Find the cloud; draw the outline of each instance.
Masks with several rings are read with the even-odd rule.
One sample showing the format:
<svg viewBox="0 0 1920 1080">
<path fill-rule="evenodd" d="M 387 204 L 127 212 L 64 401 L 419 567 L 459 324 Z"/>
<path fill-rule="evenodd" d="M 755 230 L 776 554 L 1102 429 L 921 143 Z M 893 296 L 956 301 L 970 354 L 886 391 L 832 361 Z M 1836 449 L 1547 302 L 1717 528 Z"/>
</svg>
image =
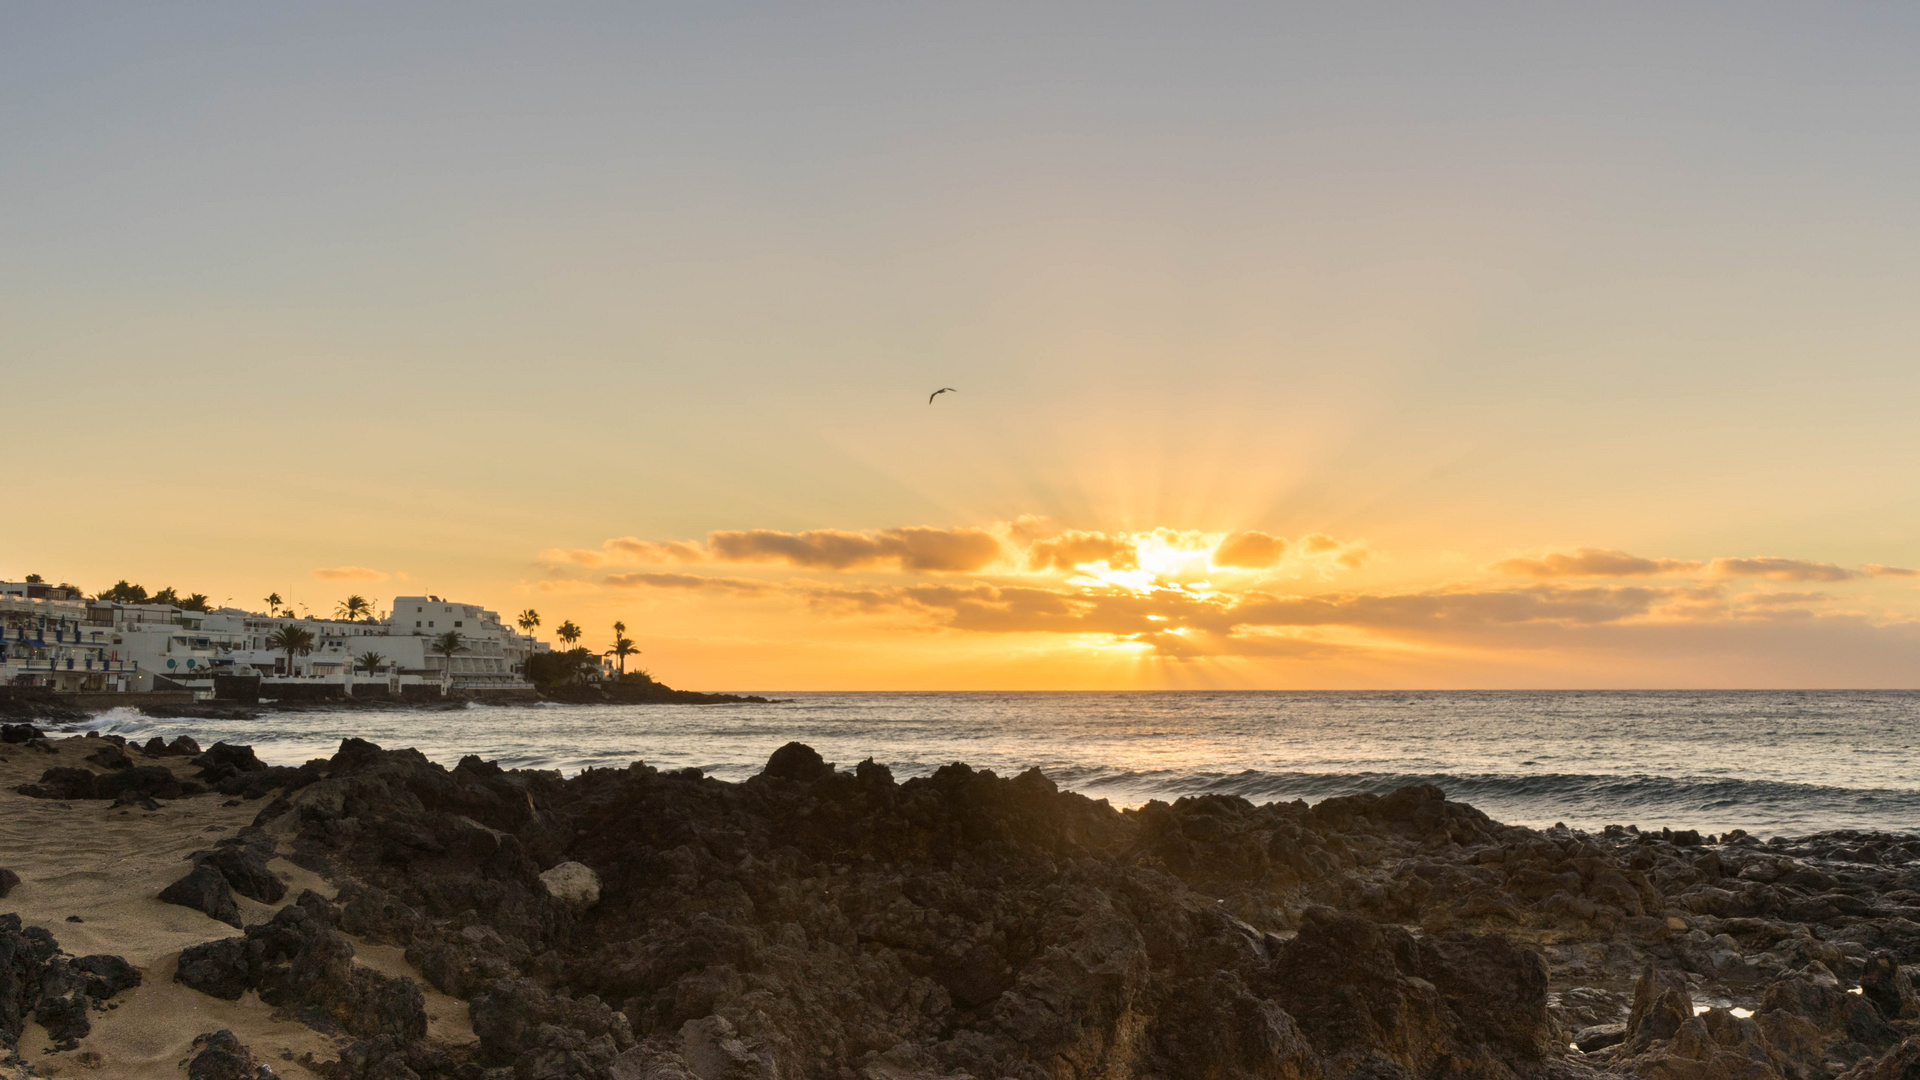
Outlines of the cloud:
<svg viewBox="0 0 1920 1080">
<path fill-rule="evenodd" d="M 540 561 L 551 564 L 570 563 L 587 567 L 597 567 L 613 564 L 633 564 L 694 563 L 704 561 L 706 554 L 698 545 L 682 541 L 655 542 L 627 536 L 606 540 L 599 549 L 549 549 L 541 553 Z"/>
<path fill-rule="evenodd" d="M 1736 598 L 1738 603 L 1751 607 L 1780 607 L 1825 601 L 1831 598 L 1830 594 L 1818 592 L 1774 592 L 1772 593 L 1754 593 L 1742 594 Z"/>
<path fill-rule="evenodd" d="M 762 593 L 772 590 L 773 586 L 767 583 L 748 579 L 713 577 L 683 574 L 636 572 L 606 576 L 603 580 L 606 585 L 618 588 L 650 588 L 696 590 L 706 589 L 743 594 Z"/>
<path fill-rule="evenodd" d="M 534 591 L 546 595 L 577 595 L 597 592 L 599 587 L 590 582 L 566 579 L 550 579 L 536 582 L 532 587 Z"/>
<path fill-rule="evenodd" d="M 1137 542 L 1130 536 L 1068 529 L 1051 538 L 1037 541 L 1027 549 L 1027 565 L 1034 570 L 1051 569 L 1070 572 L 1082 566 L 1103 562 L 1109 569 L 1133 569 L 1138 567 Z"/>
<path fill-rule="evenodd" d="M 1228 534 L 1215 549 L 1210 560 L 1214 566 L 1249 569 L 1266 569 L 1278 562 L 1287 550 L 1287 542 L 1282 538 L 1257 531 L 1242 531 Z"/>
<path fill-rule="evenodd" d="M 1644 558 L 1620 551 L 1596 548 L 1580 548 L 1570 553 L 1550 553 L 1537 558 L 1514 558 L 1495 563 L 1491 569 L 1504 573 L 1542 578 L 1573 577 L 1619 577 L 1646 576 L 1699 569 L 1704 564 L 1684 560 Z"/>
<path fill-rule="evenodd" d="M 1003 553 L 999 540 L 983 529 L 910 527 L 864 533 L 835 530 L 816 530 L 794 533 L 769 530 L 719 531 L 709 533 L 707 545 L 713 560 L 728 562 L 780 562 L 811 569 L 851 570 L 894 562 L 904 571 L 946 573 L 978 571 L 997 561 Z"/>
<path fill-rule="evenodd" d="M 1865 567 L 1865 573 L 1871 577 L 1913 577 L 1920 576 L 1920 570 L 1869 563 Z"/>
<path fill-rule="evenodd" d="M 391 575 L 377 570 L 355 566 L 340 566 L 342 567 L 318 568 L 311 572 L 315 578 L 328 581 L 355 581 L 378 582 L 387 580 Z"/>
<path fill-rule="evenodd" d="M 1723 576 L 1741 576 L 1783 581 L 1843 581 L 1861 576 L 1859 572 L 1850 570 L 1833 564 L 1773 557 L 1753 557 L 1749 558 L 1715 558 L 1708 567 L 1713 573 Z"/>
</svg>

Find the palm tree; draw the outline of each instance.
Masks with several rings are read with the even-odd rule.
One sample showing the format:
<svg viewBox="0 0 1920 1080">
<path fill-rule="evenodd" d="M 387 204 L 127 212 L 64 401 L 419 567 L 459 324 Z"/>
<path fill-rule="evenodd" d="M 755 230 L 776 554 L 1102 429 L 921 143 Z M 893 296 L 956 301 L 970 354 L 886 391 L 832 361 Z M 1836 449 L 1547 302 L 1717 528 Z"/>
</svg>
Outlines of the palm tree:
<svg viewBox="0 0 1920 1080">
<path fill-rule="evenodd" d="M 312 653 L 315 637 L 312 631 L 296 626 L 285 626 L 275 631 L 267 640 L 269 647 L 277 651 L 284 651 L 288 658 L 288 676 L 295 675 L 295 657 Z"/>
<path fill-rule="evenodd" d="M 570 647 L 579 640 L 583 633 L 580 627 L 569 620 L 562 623 L 556 630 L 556 636 Z"/>
<path fill-rule="evenodd" d="M 386 658 L 377 652 L 370 650 L 355 657 L 355 662 L 366 668 L 369 674 L 376 674 L 380 665 L 384 663 Z"/>
<path fill-rule="evenodd" d="M 534 651 L 532 639 L 534 630 L 538 628 L 541 623 L 541 618 L 536 610 L 529 608 L 522 611 L 517 620 L 517 625 L 529 637 L 529 642 L 526 655 L 530 658 Z M 521 666 L 523 672 L 527 666 L 524 660 Z"/>
<path fill-rule="evenodd" d="M 285 603 L 277 592 L 271 592 L 263 601 L 268 605 L 270 614 L 277 613 L 278 609 Z"/>
<path fill-rule="evenodd" d="M 433 637 L 429 648 L 431 652 L 441 655 L 446 659 L 446 668 L 449 684 L 452 676 L 452 658 L 457 653 L 468 651 L 458 631 L 449 630 Z"/>
<path fill-rule="evenodd" d="M 616 636 L 613 647 L 607 651 L 606 655 L 614 656 L 618 660 L 620 673 L 624 677 L 624 662 L 627 657 L 640 654 L 641 650 L 637 649 L 633 640 L 622 636 Z"/>
<path fill-rule="evenodd" d="M 336 608 L 335 614 L 350 622 L 357 622 L 370 615 L 372 606 L 365 598 L 355 593 L 339 603 Z"/>
</svg>

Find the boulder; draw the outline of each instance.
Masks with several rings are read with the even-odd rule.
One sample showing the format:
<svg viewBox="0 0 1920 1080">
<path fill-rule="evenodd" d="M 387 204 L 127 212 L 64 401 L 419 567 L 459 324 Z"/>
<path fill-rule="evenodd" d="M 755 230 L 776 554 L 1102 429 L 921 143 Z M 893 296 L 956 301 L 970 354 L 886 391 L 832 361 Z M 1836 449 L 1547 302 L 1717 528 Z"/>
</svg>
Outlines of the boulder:
<svg viewBox="0 0 1920 1080">
<path fill-rule="evenodd" d="M 4 868 L 0 868 L 0 899 L 6 898 L 14 888 L 21 883 L 21 878 L 14 871 Z"/>
<path fill-rule="evenodd" d="M 803 782 L 812 782 L 832 775 L 834 771 L 832 765 L 824 761 L 818 753 L 807 745 L 797 742 L 789 742 L 773 753 L 760 775 L 770 779 L 779 779 Z"/>
<path fill-rule="evenodd" d="M 182 950 L 176 969 L 175 981 L 210 996 L 227 1000 L 238 1000 L 253 983 L 249 969 L 248 940 L 242 936 L 208 942 Z"/>
<path fill-rule="evenodd" d="M 96 1001 L 103 1002 L 126 990 L 140 986 L 143 982 L 141 972 L 121 956 L 95 954 L 82 957 L 71 962 L 71 968 L 84 978 L 86 994 Z"/>
<path fill-rule="evenodd" d="M 216 869 L 236 893 L 259 902 L 269 904 L 278 903 L 286 894 L 286 885 L 268 867 L 266 858 L 260 851 L 237 841 L 222 844 L 210 852 L 199 853 L 196 857 L 198 864 Z"/>
<path fill-rule="evenodd" d="M 227 880 L 218 868 L 202 862 L 188 874 L 163 890 L 158 897 L 163 902 L 191 908 L 219 921 L 238 928 L 242 923 Z"/>
<path fill-rule="evenodd" d="M 256 1080 L 260 1067 L 249 1048 L 240 1042 L 229 1030 L 222 1029 L 195 1037 L 192 1045 L 199 1051 L 190 1061 L 187 1068 L 188 1080 Z"/>
<path fill-rule="evenodd" d="M 577 908 L 588 908 L 597 903 L 600 897 L 601 883 L 598 874 L 591 868 L 579 862 L 568 861 L 557 865 L 539 875 L 539 879 L 550 895 Z"/>
</svg>

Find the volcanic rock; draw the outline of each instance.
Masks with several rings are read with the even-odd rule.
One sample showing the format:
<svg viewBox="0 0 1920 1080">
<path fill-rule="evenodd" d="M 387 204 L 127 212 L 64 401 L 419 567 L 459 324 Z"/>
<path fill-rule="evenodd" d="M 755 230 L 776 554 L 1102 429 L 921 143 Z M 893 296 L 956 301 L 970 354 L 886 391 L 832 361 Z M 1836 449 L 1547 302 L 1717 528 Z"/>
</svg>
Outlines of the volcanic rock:
<svg viewBox="0 0 1920 1080">
<path fill-rule="evenodd" d="M 242 922 L 226 877 L 213 865 L 201 862 L 187 875 L 167 887 L 157 896 L 161 901 L 198 910 L 212 918 L 238 928 Z"/>
<path fill-rule="evenodd" d="M 229 1030 L 222 1029 L 215 1032 L 203 1034 L 194 1038 L 193 1045 L 199 1052 L 187 1066 L 188 1080 L 255 1080 L 259 1067 L 248 1047 L 241 1043 Z"/>
</svg>

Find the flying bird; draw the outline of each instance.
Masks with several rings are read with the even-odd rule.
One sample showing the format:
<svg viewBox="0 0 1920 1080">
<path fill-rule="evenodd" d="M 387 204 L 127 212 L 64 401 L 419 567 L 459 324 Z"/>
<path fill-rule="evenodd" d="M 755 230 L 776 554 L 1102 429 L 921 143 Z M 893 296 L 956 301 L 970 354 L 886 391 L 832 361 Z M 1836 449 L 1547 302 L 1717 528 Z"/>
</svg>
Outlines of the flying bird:
<svg viewBox="0 0 1920 1080">
<path fill-rule="evenodd" d="M 933 392 L 929 397 L 929 404 L 932 404 L 935 398 L 942 393 L 953 392 L 957 392 L 956 388 L 944 387 Z"/>
</svg>

